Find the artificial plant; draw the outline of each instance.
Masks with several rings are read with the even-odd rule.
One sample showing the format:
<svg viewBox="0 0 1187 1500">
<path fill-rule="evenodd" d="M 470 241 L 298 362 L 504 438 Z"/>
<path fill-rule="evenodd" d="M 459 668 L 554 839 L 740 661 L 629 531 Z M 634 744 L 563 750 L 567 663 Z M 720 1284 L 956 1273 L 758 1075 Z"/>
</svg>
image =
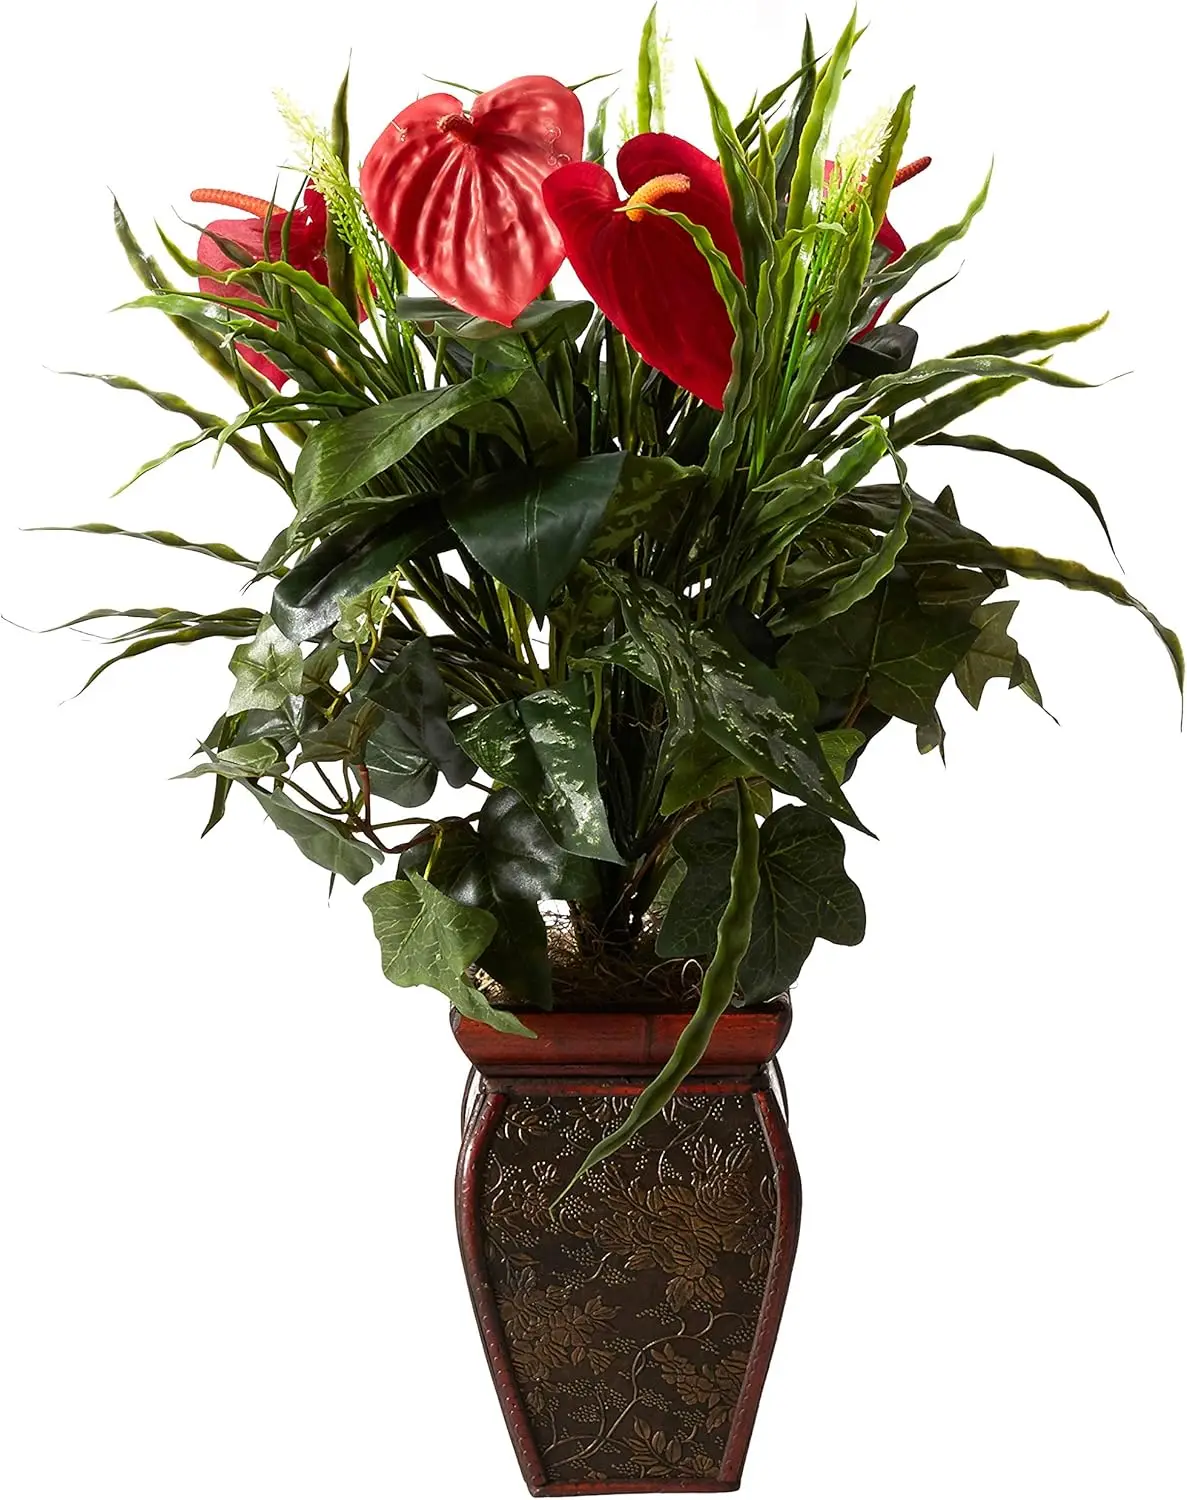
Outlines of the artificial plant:
<svg viewBox="0 0 1187 1500">
<path fill-rule="evenodd" d="M 166 609 L 92 612 L 131 618 L 117 660 L 213 636 L 232 640 L 233 689 L 189 774 L 214 783 L 209 832 L 232 799 L 255 803 L 307 858 L 353 884 L 396 862 L 366 893 L 386 975 L 399 985 L 430 984 L 466 1014 L 515 1032 L 591 972 L 653 974 L 673 994 L 704 973 L 678 1052 L 598 1155 L 605 1155 L 671 1096 L 729 1003 L 763 1003 L 793 984 L 816 939 L 856 944 L 865 928 L 861 896 L 844 870 L 842 828 L 864 829 L 845 788 L 856 761 L 893 718 L 910 723 L 924 752 L 944 745 L 936 698 L 950 677 L 974 706 L 995 676 L 1041 703 L 1038 684 L 1010 632 L 1009 577 L 1052 580 L 1141 610 L 1183 673 L 1178 640 L 1119 583 L 1075 563 L 993 543 L 961 521 L 951 488 L 929 499 L 912 487 L 907 462 L 915 445 L 963 447 L 1044 470 L 1103 518 L 1094 492 L 1047 459 L 952 425 L 1023 382 L 1080 387 L 1048 358 L 1100 324 L 1001 335 L 920 362 L 906 318 L 928 289 L 888 311 L 917 275 L 966 232 L 986 198 L 987 181 L 959 219 L 908 248 L 886 219 L 892 188 L 927 163 L 903 164 L 913 97 L 835 147 L 829 135 L 858 30 L 852 21 L 822 60 L 807 32 L 799 68 L 734 118 L 702 74 L 713 153 L 665 133 L 654 11 L 644 31 L 634 112 L 624 117 L 611 175 L 604 99 L 586 130 L 579 89 L 533 75 L 478 95 L 430 94 L 399 113 L 354 172 L 343 83 L 328 133 L 288 110 L 305 156 L 294 206 L 204 190 L 192 196 L 245 214 L 205 224 L 195 257 L 161 234 L 167 257 L 197 285 L 176 286 L 116 208 L 116 231 L 146 292 L 133 304 L 165 315 L 240 398 L 235 416 L 217 416 L 123 378 L 101 377 L 188 419 L 198 430 L 145 469 L 199 443 L 230 451 L 280 490 L 279 531 L 262 559 L 152 531 L 150 540 L 206 553 L 246 575 L 256 607 L 234 594 L 216 615 Z M 556 300 L 549 284 L 567 256 L 592 300 Z M 425 807 L 442 780 L 457 791 L 448 814 Z M 409 295 L 409 269 L 435 295 Z"/>
</svg>

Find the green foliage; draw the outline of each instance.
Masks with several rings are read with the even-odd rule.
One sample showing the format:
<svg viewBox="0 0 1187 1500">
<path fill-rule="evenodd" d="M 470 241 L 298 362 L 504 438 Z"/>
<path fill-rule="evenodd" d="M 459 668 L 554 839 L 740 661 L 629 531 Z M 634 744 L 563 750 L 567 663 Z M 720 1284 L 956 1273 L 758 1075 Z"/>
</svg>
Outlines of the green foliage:
<svg viewBox="0 0 1187 1500">
<path fill-rule="evenodd" d="M 861 894 L 843 869 L 844 841 L 833 822 L 810 809 L 787 805 L 777 810 L 762 824 L 758 856 L 759 889 L 754 912 L 754 935 L 737 977 L 743 1000 L 758 1002 L 783 994 L 795 981 L 817 938 L 852 946 L 864 937 L 865 915 Z M 688 824 L 674 841 L 686 871 L 670 902 L 657 943 L 657 954 L 666 958 L 705 957 L 713 954 L 716 928 L 729 898 L 731 867 L 735 850 L 734 812 L 725 807 L 711 809 Z"/>
<path fill-rule="evenodd" d="M 67 623 L 121 622 L 92 681 L 117 661 L 196 640 L 230 640 L 235 689 L 188 776 L 214 784 L 208 832 L 243 788 L 314 864 L 357 883 L 387 854 L 400 855 L 396 877 L 367 892 L 386 975 L 398 985 L 431 984 L 464 1012 L 510 1032 L 525 1029 L 510 1010 L 552 1003 L 546 902 L 579 950 L 639 965 L 708 961 L 700 1002 L 673 1057 L 621 1129 L 590 1153 L 593 1167 L 666 1103 L 703 1054 L 716 1019 L 732 999 L 760 1001 L 794 983 L 816 940 L 857 943 L 865 927 L 861 898 L 844 870 L 841 825 L 864 831 L 849 794 L 871 740 L 895 719 L 910 725 L 921 752 L 944 747 L 939 705 L 949 681 L 976 707 L 994 677 L 1043 701 L 1012 630 L 1015 601 L 996 597 L 1012 576 L 1095 592 L 1146 617 L 1184 678 L 1179 640 L 1125 585 L 1082 564 L 996 543 L 961 523 L 950 489 L 930 500 L 909 483 L 912 447 L 956 448 L 1025 465 L 1067 486 L 1106 527 L 1099 496 L 1049 458 L 952 425 L 1025 383 L 1075 391 L 1088 383 L 1049 362 L 1103 321 L 1002 334 L 915 361 L 911 331 L 864 335 L 879 309 L 968 231 L 987 196 L 988 178 L 961 215 L 889 263 L 876 239 L 910 130 L 913 90 L 904 93 L 863 161 L 843 159 L 830 137 L 859 32 L 854 18 L 826 57 L 806 30 L 798 67 L 735 118 L 703 72 L 706 109 L 742 249 L 741 279 L 701 224 L 656 204 L 703 255 L 734 326 L 733 370 L 719 414 L 646 365 L 589 302 L 540 297 L 507 328 L 407 291 L 405 269 L 376 233 L 351 177 L 345 80 L 327 131 L 288 108 L 309 172 L 329 203 L 328 287 L 281 259 L 252 264 L 236 246 L 214 295 L 193 288 L 194 259 L 161 235 L 187 285 L 173 284 L 115 206 L 116 233 L 144 293 L 130 305 L 157 310 L 227 382 L 241 408 L 225 418 L 120 375 L 93 376 L 190 424 L 137 478 L 200 444 L 231 451 L 281 491 L 275 538 L 257 563 L 233 545 L 93 522 L 69 530 L 142 539 L 243 571 L 272 588 L 267 614 L 237 602 L 212 614 L 168 607 L 92 610 Z M 663 128 L 662 61 L 654 9 L 644 25 L 629 131 Z M 279 393 L 240 356 L 261 351 L 295 383 Z M 607 99 L 587 134 L 591 159 L 605 154 Z M 447 815 L 427 807 L 443 780 L 455 794 Z M 910 292 L 895 320 L 952 281 Z"/>
<path fill-rule="evenodd" d="M 376 886 L 363 896 L 371 912 L 385 976 L 399 987 L 428 985 L 444 994 L 459 1011 L 507 1032 L 528 1035 L 534 1034 L 510 1013 L 494 1009 L 466 977 L 467 968 L 480 957 L 497 931 L 497 920 L 487 911 L 461 904 L 434 887 L 411 870 L 403 878 Z"/>
</svg>

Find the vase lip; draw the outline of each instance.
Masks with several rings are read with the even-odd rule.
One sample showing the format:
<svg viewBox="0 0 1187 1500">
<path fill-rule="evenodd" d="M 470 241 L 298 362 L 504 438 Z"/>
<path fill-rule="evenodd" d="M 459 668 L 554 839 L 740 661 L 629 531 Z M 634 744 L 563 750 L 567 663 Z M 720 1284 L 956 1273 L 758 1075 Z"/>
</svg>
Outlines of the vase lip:
<svg viewBox="0 0 1187 1500">
<path fill-rule="evenodd" d="M 531 1036 L 502 1032 L 452 1010 L 451 1025 L 456 1041 L 474 1066 L 483 1073 L 535 1076 L 551 1073 L 639 1072 L 651 1076 L 667 1061 L 690 1013 L 669 1008 L 626 1007 L 618 1009 L 560 1009 L 548 1012 L 517 1009 L 511 1012 L 537 1035 Z M 719 1076 L 745 1076 L 770 1063 L 789 1032 L 793 1012 L 786 996 L 761 1005 L 731 1010 L 720 1018 L 696 1074 Z"/>
</svg>

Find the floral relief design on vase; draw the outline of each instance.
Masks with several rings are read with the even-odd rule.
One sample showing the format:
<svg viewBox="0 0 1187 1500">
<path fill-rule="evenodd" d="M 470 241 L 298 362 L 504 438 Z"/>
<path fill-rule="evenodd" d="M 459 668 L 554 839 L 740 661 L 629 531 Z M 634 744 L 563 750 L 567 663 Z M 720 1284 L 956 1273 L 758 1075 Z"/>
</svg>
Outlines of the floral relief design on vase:
<svg viewBox="0 0 1187 1500">
<path fill-rule="evenodd" d="M 588 1175 L 550 1214 L 550 1207 L 593 1142 L 622 1122 L 632 1102 L 629 1093 L 525 1094 L 509 1097 L 480 1162 L 478 1184 L 483 1252 L 509 1359 L 548 1485 L 636 1485 L 648 1481 L 712 1484 L 722 1474 L 732 1423 L 755 1343 L 780 1215 L 770 1147 L 752 1093 L 682 1090 L 628 1147 Z"/>
</svg>

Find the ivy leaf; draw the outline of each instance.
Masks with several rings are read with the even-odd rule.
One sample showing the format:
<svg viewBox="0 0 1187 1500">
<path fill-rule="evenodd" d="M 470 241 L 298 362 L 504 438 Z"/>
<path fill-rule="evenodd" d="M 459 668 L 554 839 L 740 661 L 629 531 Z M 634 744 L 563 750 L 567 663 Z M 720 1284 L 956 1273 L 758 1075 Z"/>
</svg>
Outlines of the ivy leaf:
<svg viewBox="0 0 1187 1500">
<path fill-rule="evenodd" d="M 656 953 L 659 958 L 700 957 L 714 952 L 717 924 L 728 900 L 731 867 L 737 846 L 737 821 L 735 812 L 730 807 L 720 806 L 709 810 L 692 820 L 674 839 L 673 846 L 684 866 L 684 877 L 670 897 L 665 918 L 656 942 Z"/>
<path fill-rule="evenodd" d="M 552 1006 L 552 984 L 546 928 L 537 903 L 538 894 L 524 892 L 514 880 L 508 882 L 498 854 L 467 821 L 453 818 L 442 821 L 435 844 L 415 845 L 400 857 L 400 874 L 415 870 L 454 900 L 490 913 L 498 925 L 480 960 L 481 967 L 521 1001 L 547 1010 Z M 506 791 L 495 796 L 507 795 L 519 802 L 517 795 Z"/>
<path fill-rule="evenodd" d="M 365 746 L 363 762 L 368 771 L 373 794 L 404 808 L 415 808 L 427 802 L 436 788 L 438 775 L 437 767 L 403 733 L 392 715 L 384 714 L 381 723 L 372 731 Z"/>
<path fill-rule="evenodd" d="M 852 946 L 865 936 L 865 910 L 860 892 L 844 870 L 844 839 L 831 820 L 806 807 L 783 806 L 765 820 L 759 837 L 759 893 L 754 913 L 751 944 L 739 972 L 739 984 L 745 1001 L 762 1001 L 782 993 L 795 981 L 817 938 Z M 725 807 L 702 814 L 676 836 L 675 847 L 687 870 L 671 899 L 655 950 L 660 957 L 702 957 L 714 951 L 717 924 L 728 900 L 730 866 L 736 844 L 733 813 Z"/>
<path fill-rule="evenodd" d="M 455 533 L 478 562 L 530 605 L 537 618 L 542 620 L 552 594 L 584 556 L 592 536 L 599 529 L 620 478 L 626 457 L 622 452 L 587 456 L 558 468 L 518 468 L 488 474 L 456 490 L 445 500 L 444 511 Z"/>
<path fill-rule="evenodd" d="M 474 775 L 474 762 L 459 746 L 447 713 L 448 704 L 445 686 L 435 662 L 430 641 L 421 637 L 406 645 L 387 669 L 368 678 L 364 689 L 368 698 L 386 711 L 388 727 L 387 743 L 392 746 L 401 740 L 444 774 L 451 787 L 467 785 Z"/>
<path fill-rule="evenodd" d="M 191 779 L 208 773 L 232 779 L 256 778 L 281 773 L 286 769 L 286 762 L 276 743 L 266 739 L 257 739 L 240 744 L 233 744 L 216 752 L 213 758 L 171 779 Z"/>
<path fill-rule="evenodd" d="M 229 715 L 257 709 L 278 709 L 289 697 L 301 694 L 303 661 L 300 649 L 274 624 L 269 616 L 263 616 L 254 639 L 234 649 L 229 666 L 236 680 L 228 708 Z"/>
<path fill-rule="evenodd" d="M 1137 610 L 1153 628 L 1169 654 L 1181 694 L 1184 687 L 1184 658 L 1179 638 L 1117 580 L 1097 573 L 1077 561 L 1047 556 L 1026 548 L 998 546 L 956 520 L 950 503 L 930 505 L 914 496 L 915 507 L 908 528 L 908 542 L 899 559 L 909 568 L 922 563 L 949 563 L 1003 575 L 1009 571 L 1023 578 L 1057 582 L 1068 588 L 1100 594 L 1118 604 Z M 855 491 L 835 504 L 834 519 L 886 530 L 893 521 L 884 486 L 868 486 Z"/>
<path fill-rule="evenodd" d="M 383 858 L 379 851 L 353 839 L 332 819 L 299 805 L 279 790 L 266 794 L 249 781 L 241 782 L 258 802 L 274 825 L 290 836 L 304 855 L 314 863 L 354 884 L 369 874 Z"/>
<path fill-rule="evenodd" d="M 614 845 L 598 786 L 598 770 L 583 685 L 575 678 L 560 689 L 548 688 L 471 716 L 452 725 L 460 746 L 492 779 L 518 791 L 562 849 L 585 858 L 621 864 L 622 859 Z"/>
<path fill-rule="evenodd" d="M 519 377 L 519 370 L 504 370 L 454 385 L 412 392 L 336 421 L 319 423 L 304 445 L 294 471 L 294 493 L 299 511 L 304 515 L 329 502 L 344 498 L 405 458 L 425 436 L 471 407 L 509 392 Z"/>
<path fill-rule="evenodd" d="M 497 921 L 489 912 L 457 902 L 412 871 L 405 876 L 369 889 L 363 899 L 371 912 L 385 977 L 400 987 L 427 985 L 444 994 L 460 1012 L 501 1031 L 528 1036 L 535 1035 L 513 1015 L 494 1008 L 466 977 L 468 967 L 479 959 L 497 931 Z"/>
<path fill-rule="evenodd" d="M 1003 600 L 979 607 L 971 615 L 971 622 L 980 627 L 980 633 L 966 655 L 957 665 L 954 675 L 958 687 L 972 707 L 979 709 L 984 688 L 990 679 L 998 677 L 1006 678 L 1010 687 L 1021 687 L 1025 693 L 1042 706 L 1042 699 L 1028 662 L 1020 655 L 1018 643 L 1007 631 L 1019 601 Z"/>
<path fill-rule="evenodd" d="M 295 764 L 301 765 L 314 762 L 343 761 L 357 765 L 362 758 L 369 738 L 383 718 L 383 711 L 375 704 L 363 698 L 350 703 L 332 720 L 320 728 L 302 737 L 300 754 Z"/>
<path fill-rule="evenodd" d="M 971 623 L 968 611 L 953 607 L 921 609 L 911 584 L 893 577 L 850 609 L 794 636 L 781 649 L 779 662 L 802 670 L 823 698 L 855 701 L 863 692 L 877 709 L 920 726 L 931 718 L 941 686 L 977 638 L 979 628 Z"/>
</svg>

